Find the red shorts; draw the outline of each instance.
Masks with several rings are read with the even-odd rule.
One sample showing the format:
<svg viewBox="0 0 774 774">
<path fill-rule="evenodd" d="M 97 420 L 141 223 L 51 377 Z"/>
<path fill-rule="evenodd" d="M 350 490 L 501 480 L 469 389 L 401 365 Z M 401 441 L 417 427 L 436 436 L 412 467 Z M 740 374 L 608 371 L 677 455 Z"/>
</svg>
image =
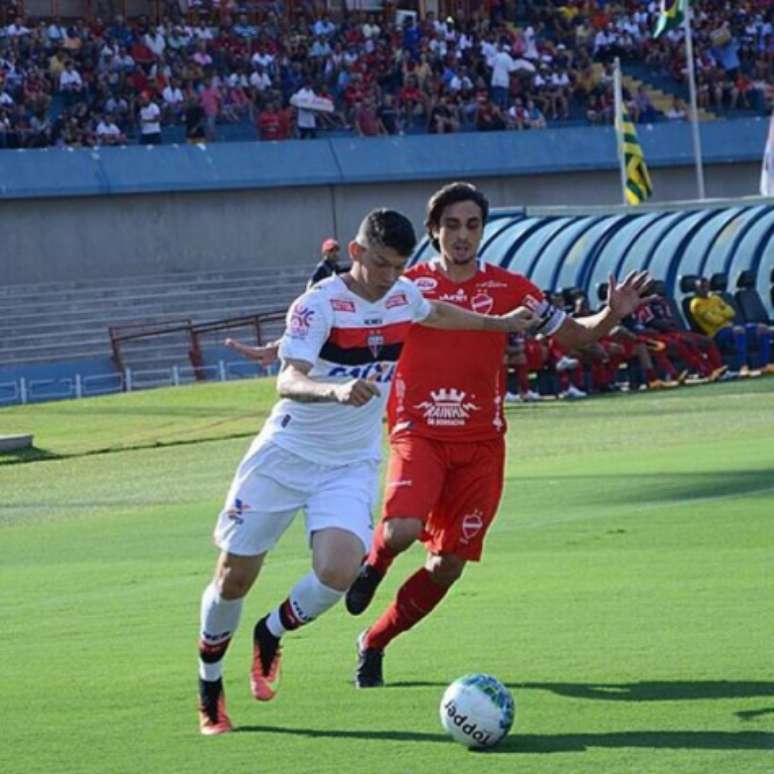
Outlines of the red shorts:
<svg viewBox="0 0 774 774">
<path fill-rule="evenodd" d="M 424 530 L 420 538 L 431 554 L 452 554 L 474 562 L 480 559 L 485 535 L 496 514 L 503 488 L 505 446 L 503 437 L 481 442 L 447 442 L 411 435 L 390 440 L 391 450 L 386 480 L 383 518 L 418 518 L 424 522 Z"/>
</svg>

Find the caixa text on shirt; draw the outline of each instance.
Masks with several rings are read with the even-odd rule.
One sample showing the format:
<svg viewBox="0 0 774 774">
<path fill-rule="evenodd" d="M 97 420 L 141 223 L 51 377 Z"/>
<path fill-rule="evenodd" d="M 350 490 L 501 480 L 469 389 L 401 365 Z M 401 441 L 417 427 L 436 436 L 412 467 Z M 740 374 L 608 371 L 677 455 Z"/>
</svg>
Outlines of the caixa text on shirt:
<svg viewBox="0 0 774 774">
<path fill-rule="evenodd" d="M 366 379 L 376 382 L 391 382 L 395 372 L 395 364 L 370 363 L 363 366 L 354 366 L 350 367 L 338 366 L 331 368 L 328 373 L 328 376 L 335 377 L 346 377 Z"/>
</svg>

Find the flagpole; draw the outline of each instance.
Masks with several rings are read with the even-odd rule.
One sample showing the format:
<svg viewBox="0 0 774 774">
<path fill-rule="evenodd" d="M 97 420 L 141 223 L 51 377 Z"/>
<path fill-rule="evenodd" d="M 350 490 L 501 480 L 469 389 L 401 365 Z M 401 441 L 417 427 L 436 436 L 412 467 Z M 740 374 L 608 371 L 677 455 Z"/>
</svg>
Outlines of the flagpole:
<svg viewBox="0 0 774 774">
<path fill-rule="evenodd" d="M 616 56 L 614 63 L 615 64 L 614 75 L 615 126 L 621 185 L 622 201 L 624 205 L 628 204 L 626 193 L 626 188 L 627 184 L 625 154 L 624 150 L 623 109 L 623 102 L 622 79 L 620 61 Z"/>
<path fill-rule="evenodd" d="M 687 73 L 689 82 L 690 102 L 690 116 L 692 132 L 694 157 L 695 161 L 698 198 L 701 200 L 706 199 L 703 166 L 701 140 L 698 119 L 698 113 L 692 31 L 692 8 L 691 3 L 687 1 L 683 20 L 686 42 Z"/>
</svg>

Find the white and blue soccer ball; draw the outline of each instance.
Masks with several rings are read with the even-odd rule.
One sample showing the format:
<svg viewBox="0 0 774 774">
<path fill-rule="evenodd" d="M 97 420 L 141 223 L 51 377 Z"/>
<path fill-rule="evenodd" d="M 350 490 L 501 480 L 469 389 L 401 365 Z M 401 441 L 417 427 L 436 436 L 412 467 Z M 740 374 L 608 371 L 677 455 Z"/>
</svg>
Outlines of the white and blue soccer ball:
<svg viewBox="0 0 774 774">
<path fill-rule="evenodd" d="M 515 715 L 515 702 L 510 692 L 502 683 L 492 676 L 481 673 L 474 673 L 459 678 L 449 685 L 442 698 L 440 708 L 441 724 L 453 739 L 470 748 L 487 748 L 495 746 L 507 735 L 513 724 Z"/>
</svg>

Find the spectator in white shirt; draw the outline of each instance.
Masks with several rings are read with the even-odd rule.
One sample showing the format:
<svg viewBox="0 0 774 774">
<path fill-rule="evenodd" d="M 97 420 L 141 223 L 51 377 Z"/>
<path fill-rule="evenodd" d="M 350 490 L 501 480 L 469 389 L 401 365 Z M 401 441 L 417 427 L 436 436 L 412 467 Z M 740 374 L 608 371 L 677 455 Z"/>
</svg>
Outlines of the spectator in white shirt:
<svg viewBox="0 0 774 774">
<path fill-rule="evenodd" d="M 315 112 L 301 108 L 297 108 L 297 125 L 299 132 L 299 138 L 304 139 L 308 138 L 315 139 L 317 131 L 317 120 Z M 295 98 L 306 99 L 312 99 L 317 96 L 309 82 L 305 81 L 304 85 L 294 96 Z"/>
<path fill-rule="evenodd" d="M 258 65 L 251 74 L 249 80 L 250 86 L 258 93 L 265 91 L 271 87 L 271 80 L 264 66 Z"/>
<path fill-rule="evenodd" d="M 109 114 L 100 118 L 97 124 L 96 132 L 98 144 L 103 145 L 118 145 L 126 143 L 126 139 L 113 119 Z"/>
<path fill-rule="evenodd" d="M 184 107 L 184 96 L 180 86 L 180 81 L 176 78 L 171 80 L 162 92 L 164 107 L 163 111 L 167 120 L 173 121 L 182 118 Z"/>
<path fill-rule="evenodd" d="M 509 51 L 509 47 L 498 46 L 498 49 L 492 60 L 492 72 L 491 81 L 492 101 L 504 110 L 507 108 L 509 88 L 510 84 L 510 73 L 516 69 L 514 61 L 511 57 Z"/>
<path fill-rule="evenodd" d="M 160 123 L 161 111 L 159 107 L 151 100 L 148 94 L 143 93 L 140 98 L 140 110 L 139 114 L 141 135 L 140 142 L 145 145 L 150 144 L 161 144 L 161 127 Z"/>
</svg>

